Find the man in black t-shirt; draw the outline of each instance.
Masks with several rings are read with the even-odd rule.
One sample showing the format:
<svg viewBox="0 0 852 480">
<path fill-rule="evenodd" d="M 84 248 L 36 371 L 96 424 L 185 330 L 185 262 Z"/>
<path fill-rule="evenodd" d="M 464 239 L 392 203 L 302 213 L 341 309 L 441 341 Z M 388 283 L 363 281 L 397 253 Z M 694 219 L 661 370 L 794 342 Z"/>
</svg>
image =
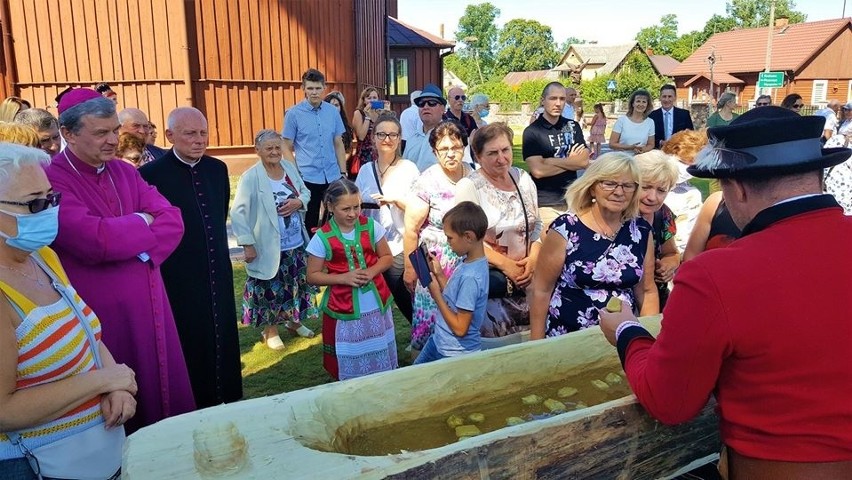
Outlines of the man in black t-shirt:
<svg viewBox="0 0 852 480">
<path fill-rule="evenodd" d="M 551 222 L 566 210 L 564 195 L 566 189 L 577 177 L 577 171 L 588 167 L 590 152 L 586 144 L 580 125 L 573 120 L 561 116 L 566 100 L 565 88 L 558 82 L 552 82 L 543 89 L 541 99 L 544 112 L 523 131 L 522 153 L 538 191 L 539 214 L 544 228 L 542 234 L 546 232 Z"/>
</svg>

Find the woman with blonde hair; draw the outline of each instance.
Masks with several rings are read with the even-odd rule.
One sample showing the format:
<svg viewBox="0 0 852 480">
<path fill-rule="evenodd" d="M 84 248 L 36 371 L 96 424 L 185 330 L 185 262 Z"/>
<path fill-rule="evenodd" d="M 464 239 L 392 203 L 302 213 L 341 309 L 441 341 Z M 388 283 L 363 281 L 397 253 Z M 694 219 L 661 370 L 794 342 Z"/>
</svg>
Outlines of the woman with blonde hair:
<svg viewBox="0 0 852 480">
<path fill-rule="evenodd" d="M 568 211 L 552 223 L 539 252 L 536 270 L 531 286 L 527 291 L 530 307 L 531 339 L 540 339 L 546 336 L 557 336 L 599 324 L 598 310 L 603 308 L 612 297 L 617 297 L 641 316 L 659 313 L 658 297 L 653 274 L 655 267 L 651 225 L 639 215 L 640 171 L 634 158 L 625 153 L 608 153 L 593 162 L 582 177 L 571 184 L 565 195 Z"/>
<path fill-rule="evenodd" d="M 7 122 L 0 122 L 0 141 L 23 145 L 36 148 L 40 148 L 41 141 L 37 132 L 32 127 L 22 124 Z"/>
<path fill-rule="evenodd" d="M 655 255 L 655 267 L 654 274 L 661 311 L 669 295 L 669 284 L 679 264 L 679 252 L 675 242 L 675 235 L 677 231 L 675 216 L 671 209 L 664 204 L 669 193 L 678 180 L 678 171 L 675 160 L 670 156 L 657 149 L 635 156 L 640 172 L 640 184 L 639 209 L 641 217 L 651 224 Z"/>
<path fill-rule="evenodd" d="M 31 108 L 31 104 L 25 100 L 15 96 L 9 96 L 0 104 L 0 121 L 5 122 L 12 122 L 15 120 L 15 116 L 20 112 Z"/>
<path fill-rule="evenodd" d="M 693 178 L 687 171 L 687 167 L 693 164 L 694 160 L 698 153 L 707 143 L 708 139 L 706 130 L 683 130 L 674 134 L 663 146 L 661 150 L 677 160 L 678 176 L 677 182 L 666 198 L 665 203 L 672 211 L 676 217 L 677 229 L 675 237 L 675 243 L 679 251 L 683 252 L 686 247 L 690 234 L 695 224 L 702 206 L 703 200 L 701 191 L 689 181 Z"/>
</svg>

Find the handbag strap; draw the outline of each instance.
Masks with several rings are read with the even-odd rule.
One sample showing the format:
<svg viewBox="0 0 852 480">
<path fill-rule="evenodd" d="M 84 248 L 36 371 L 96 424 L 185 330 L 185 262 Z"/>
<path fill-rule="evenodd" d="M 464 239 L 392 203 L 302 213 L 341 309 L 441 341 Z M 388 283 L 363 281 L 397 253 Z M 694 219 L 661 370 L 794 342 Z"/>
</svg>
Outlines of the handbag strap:
<svg viewBox="0 0 852 480">
<path fill-rule="evenodd" d="M 526 256 L 528 256 L 530 248 L 529 229 L 529 220 L 527 215 L 527 211 L 523 197 L 520 190 L 517 182 L 512 174 L 513 170 L 517 172 L 520 179 L 520 171 L 516 168 L 509 171 L 509 176 L 518 194 L 518 197 L 521 203 L 524 221 L 525 229 L 525 246 Z"/>
<path fill-rule="evenodd" d="M 95 335 L 90 323 L 85 320 L 86 316 L 76 301 L 71 296 L 66 286 L 60 281 L 55 273 L 43 262 L 39 256 L 33 254 L 33 258 L 36 262 L 47 274 L 50 277 L 52 286 L 60 295 L 74 312 L 85 332 L 90 345 L 95 363 L 98 369 L 104 368 Z"/>
<path fill-rule="evenodd" d="M 374 176 L 379 193 L 384 196 L 379 175 L 378 172 L 376 164 L 378 163 L 378 159 L 374 159 L 371 163 Z"/>
</svg>

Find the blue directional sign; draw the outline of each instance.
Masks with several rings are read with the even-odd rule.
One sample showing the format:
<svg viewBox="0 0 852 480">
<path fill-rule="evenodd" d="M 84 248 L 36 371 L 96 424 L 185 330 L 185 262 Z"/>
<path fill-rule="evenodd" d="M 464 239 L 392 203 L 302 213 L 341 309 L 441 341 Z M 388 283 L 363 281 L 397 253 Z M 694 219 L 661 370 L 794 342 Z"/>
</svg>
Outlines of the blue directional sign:
<svg viewBox="0 0 852 480">
<path fill-rule="evenodd" d="M 616 81 L 611 79 L 607 83 L 607 87 L 606 85 L 607 90 L 612 91 L 616 89 L 617 85 Z"/>
</svg>

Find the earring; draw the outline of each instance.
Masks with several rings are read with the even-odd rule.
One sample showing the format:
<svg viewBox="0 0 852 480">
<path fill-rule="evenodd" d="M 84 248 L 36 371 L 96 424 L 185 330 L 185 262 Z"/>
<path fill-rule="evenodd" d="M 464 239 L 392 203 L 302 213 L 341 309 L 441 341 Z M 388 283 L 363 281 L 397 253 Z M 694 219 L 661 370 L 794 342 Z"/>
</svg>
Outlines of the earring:
<svg viewBox="0 0 852 480">
<path fill-rule="evenodd" d="M 593 197 L 591 200 L 592 203 L 596 203 L 596 198 Z"/>
</svg>

